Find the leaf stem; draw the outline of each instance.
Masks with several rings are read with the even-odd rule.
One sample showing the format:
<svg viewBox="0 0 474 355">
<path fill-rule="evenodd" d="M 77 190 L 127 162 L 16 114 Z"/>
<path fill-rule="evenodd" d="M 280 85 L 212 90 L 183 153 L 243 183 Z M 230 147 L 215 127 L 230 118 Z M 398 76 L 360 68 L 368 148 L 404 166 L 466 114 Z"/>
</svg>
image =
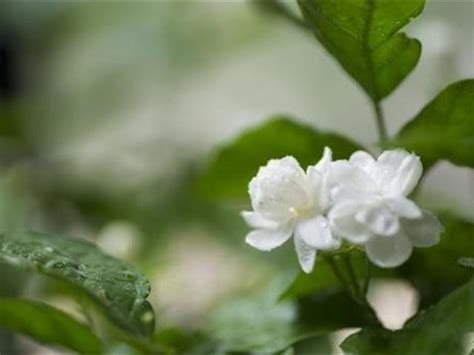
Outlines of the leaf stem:
<svg viewBox="0 0 474 355">
<path fill-rule="evenodd" d="M 384 115 L 380 102 L 375 100 L 376 99 L 372 99 L 372 105 L 374 110 L 376 121 L 379 138 L 380 141 L 382 142 L 387 140 L 387 132 L 385 122 Z"/>
<path fill-rule="evenodd" d="M 358 302 L 363 303 L 365 303 L 365 299 L 361 293 L 360 286 L 355 273 L 354 269 L 352 265 L 351 258 L 350 254 L 344 254 L 343 257 L 344 262 L 348 271 L 349 276 L 352 284 L 354 288 L 356 297 Z"/>
<path fill-rule="evenodd" d="M 331 268 L 333 272 L 339 281 L 346 289 L 353 299 L 358 302 L 357 294 L 357 290 L 353 289 L 353 287 L 351 287 L 351 283 L 347 281 L 339 269 L 338 265 L 335 261 L 333 256 L 325 256 L 326 261 L 327 261 Z"/>
<path fill-rule="evenodd" d="M 366 256 L 366 273 L 363 288 L 363 296 L 366 300 L 371 277 L 371 264 L 368 258 Z"/>
</svg>

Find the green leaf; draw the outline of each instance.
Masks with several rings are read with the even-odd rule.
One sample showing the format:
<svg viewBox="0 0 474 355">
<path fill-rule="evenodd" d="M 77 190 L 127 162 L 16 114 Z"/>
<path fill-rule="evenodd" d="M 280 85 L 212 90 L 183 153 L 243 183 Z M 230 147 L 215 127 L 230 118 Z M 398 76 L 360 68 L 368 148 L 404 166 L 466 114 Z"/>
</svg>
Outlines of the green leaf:
<svg viewBox="0 0 474 355">
<path fill-rule="evenodd" d="M 107 316 L 123 329 L 135 334 L 148 335 L 153 332 L 154 324 L 154 315 L 151 305 L 145 300 L 150 291 L 150 284 L 140 273 L 121 261 L 104 254 L 92 244 L 84 241 L 31 232 L 21 232 L 19 233 L 8 233 L 0 235 L 0 261 L 22 268 L 34 269 L 43 274 L 63 280 L 88 294 L 105 312 Z"/>
<path fill-rule="evenodd" d="M 213 349 L 215 344 L 205 337 L 202 333 L 194 331 L 190 332 L 188 328 L 187 333 L 185 330 L 171 327 L 172 328 L 165 328 L 158 331 L 154 336 L 153 340 L 155 344 L 172 349 L 179 354 L 192 354 L 196 355 L 201 352 L 205 354 L 210 353 L 214 353 Z"/>
<path fill-rule="evenodd" d="M 259 167 L 266 164 L 269 159 L 275 159 L 290 155 L 294 156 L 300 163 L 304 167 L 310 164 L 314 164 L 321 158 L 324 147 L 329 146 L 333 151 L 335 159 L 348 157 L 353 151 L 360 149 L 360 146 L 348 139 L 336 134 L 318 131 L 309 126 L 295 122 L 286 117 L 280 116 L 269 120 L 261 125 L 244 132 L 232 142 L 220 148 L 198 178 L 197 183 L 197 191 L 206 197 L 217 198 L 242 199 L 247 197 L 247 186 L 252 177 L 256 175 Z"/>
<path fill-rule="evenodd" d="M 280 296 L 280 300 L 297 300 L 298 310 L 298 321 L 303 325 L 311 329 L 331 331 L 343 328 L 366 326 L 377 322 L 375 313 L 369 305 L 355 302 L 339 278 L 335 274 L 327 258 L 319 257 L 314 270 L 311 274 L 300 273 L 290 285 Z M 342 277 L 347 281 L 350 276 L 348 270 L 344 267 L 343 259 L 348 258 L 356 279 L 360 282 L 361 288 L 367 272 L 367 261 L 365 255 L 357 250 L 346 250 L 332 256 L 333 262 L 337 265 Z M 372 272 L 372 277 L 379 268 L 375 268 Z"/>
<path fill-rule="evenodd" d="M 474 331 L 474 278 L 444 298 L 435 306 L 425 312 L 421 312 L 411 319 L 402 330 L 394 332 L 380 328 L 366 328 L 346 339 L 341 346 L 346 354 L 364 355 L 375 354 L 440 354 L 464 354 L 463 346 L 465 333 Z"/>
<path fill-rule="evenodd" d="M 460 266 L 459 260 L 469 260 L 474 258 L 474 249 L 472 248 L 474 231 L 474 223 L 445 212 L 437 213 L 445 229 L 438 244 L 429 248 L 415 248 L 412 255 L 408 261 L 400 267 L 391 269 L 382 269 L 371 264 L 371 272 L 372 278 L 394 278 L 407 280 L 415 286 L 420 294 L 420 303 L 422 307 L 429 306 L 457 287 L 468 281 L 472 274 L 472 269 Z M 340 285 L 326 261 L 319 257 L 314 270 L 311 274 L 300 273 L 280 297 L 282 300 L 297 299 L 321 295 L 328 292 L 335 292 Z M 353 265 L 357 279 L 363 280 L 365 276 L 365 258 L 362 252 L 351 251 Z"/>
<path fill-rule="evenodd" d="M 317 292 L 310 296 L 302 297 L 298 299 L 298 322 L 309 329 L 315 329 L 328 332 L 344 328 L 359 327 L 374 324 L 376 320 L 375 312 L 367 305 L 363 305 L 356 303 L 344 289 L 342 287 L 334 289 L 329 289 Z"/>
<path fill-rule="evenodd" d="M 248 352 L 271 353 L 282 351 L 298 341 L 315 335 L 315 332 L 298 326 L 296 322 L 296 309 L 293 303 L 278 303 L 277 298 L 280 289 L 274 285 L 258 294 L 228 301 L 216 309 L 210 316 L 207 329 L 207 334 L 219 344 L 218 348 L 224 352 Z"/>
<path fill-rule="evenodd" d="M 309 354 L 319 355 L 328 354 L 333 354 L 332 338 L 329 336 L 333 334 L 327 334 L 327 335 L 311 337 L 295 343 L 293 344 L 292 349 L 294 349 L 294 355 Z"/>
<path fill-rule="evenodd" d="M 314 270 L 311 274 L 300 273 L 292 283 L 280 296 L 280 300 L 297 300 L 298 321 L 307 328 L 328 331 L 351 327 L 357 327 L 372 324 L 376 321 L 375 313 L 368 305 L 356 303 L 335 275 L 332 268 L 325 258 L 319 257 Z M 343 271 L 342 266 L 342 258 L 349 257 L 356 277 L 362 284 L 367 271 L 366 260 L 364 254 L 356 250 L 343 252 L 333 256 L 333 260 L 337 264 L 342 275 L 347 281 L 349 276 L 347 270 Z"/>
<path fill-rule="evenodd" d="M 214 338 L 218 345 L 218 348 L 225 352 L 245 352 L 272 353 L 283 351 L 291 346 L 315 337 L 320 338 L 328 335 L 332 332 L 342 328 L 362 326 L 372 324 L 374 319 L 372 310 L 358 304 L 344 291 L 340 287 L 323 291 L 309 297 L 301 298 L 297 302 L 279 301 L 278 297 L 281 292 L 283 280 L 279 280 L 280 282 L 273 284 L 262 292 L 233 300 L 224 303 L 213 312 L 209 319 L 207 332 L 210 338 Z"/>
<path fill-rule="evenodd" d="M 313 272 L 308 274 L 301 271 L 280 297 L 281 300 L 297 299 L 303 297 L 310 296 L 322 291 L 333 291 L 337 289 L 341 289 L 341 283 L 334 273 L 328 262 L 323 258 L 317 258 L 316 264 Z M 344 252 L 334 256 L 335 261 L 341 266 L 343 262 L 339 259 L 344 255 L 341 254 L 349 255 L 356 278 L 362 283 L 366 276 L 367 270 L 367 260 L 364 252 L 357 250 L 353 250 Z M 395 273 L 392 270 L 379 268 L 371 264 L 371 277 L 381 277 L 386 278 L 393 277 Z M 346 279 L 349 276 L 345 275 Z"/>
<path fill-rule="evenodd" d="M 363 87 L 366 92 L 374 101 L 378 101 L 392 92 L 417 64 L 421 51 L 421 45 L 419 41 L 408 37 L 403 33 L 397 33 L 403 27 L 413 18 L 422 12 L 424 5 L 424 0 L 397 1 L 387 0 L 340 0 L 336 1 L 320 0 L 297 0 L 306 21 L 320 42 L 338 61 L 347 72 Z"/>
<path fill-rule="evenodd" d="M 85 354 L 100 353 L 102 349 L 102 345 L 100 341 L 91 331 L 89 327 L 80 323 L 67 314 L 57 309 L 42 303 L 19 299 L 0 298 L 0 326 L 11 331 L 27 335 L 42 343 L 62 346 L 75 351 Z"/>
<path fill-rule="evenodd" d="M 447 160 L 458 165 L 474 167 L 474 82 L 474 78 L 457 82 L 447 87 L 429 103 L 422 110 L 416 117 L 403 127 L 394 143 L 415 152 L 421 156 L 425 165 L 429 166 L 440 160 Z"/>
<path fill-rule="evenodd" d="M 429 248 L 415 248 L 411 258 L 404 264 L 396 270 L 399 277 L 405 278 L 414 284 L 420 294 L 420 302 L 422 307 L 430 305 L 437 301 L 446 294 L 468 281 L 472 275 L 472 270 L 461 266 L 458 262 L 459 258 L 464 257 L 474 257 L 473 241 L 474 231 L 474 223 L 446 212 L 441 212 L 437 214 L 445 229 L 438 244 Z"/>
<path fill-rule="evenodd" d="M 328 289 L 340 288 L 340 283 L 339 281 L 332 271 L 328 263 L 324 259 L 318 258 L 316 262 L 314 270 L 312 273 L 308 274 L 301 271 L 288 287 L 280 296 L 280 300 L 289 300 L 310 295 L 323 290 Z"/>
</svg>

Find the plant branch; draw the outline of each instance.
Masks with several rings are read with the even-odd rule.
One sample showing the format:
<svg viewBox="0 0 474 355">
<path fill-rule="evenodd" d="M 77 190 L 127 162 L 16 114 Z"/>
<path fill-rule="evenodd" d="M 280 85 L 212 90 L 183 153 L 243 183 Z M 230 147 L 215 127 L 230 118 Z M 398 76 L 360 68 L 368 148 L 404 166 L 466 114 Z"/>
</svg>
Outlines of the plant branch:
<svg viewBox="0 0 474 355">
<path fill-rule="evenodd" d="M 374 110 L 376 121 L 379 138 L 380 141 L 386 141 L 388 136 L 387 137 L 387 132 L 385 122 L 384 114 L 381 107 L 380 102 L 375 100 L 376 99 L 372 99 L 372 105 Z"/>
<path fill-rule="evenodd" d="M 365 303 L 365 298 L 361 293 L 360 286 L 353 268 L 351 260 L 350 254 L 344 254 L 343 257 L 344 262 L 348 271 L 349 276 L 352 284 L 354 288 L 357 300 L 362 303 Z"/>
<path fill-rule="evenodd" d="M 337 264 L 332 256 L 325 256 L 326 261 L 327 261 L 331 268 L 333 272 L 341 284 L 345 287 L 347 291 L 355 301 L 359 302 L 358 300 L 357 291 L 352 286 L 351 288 L 351 283 L 347 281 L 339 269 L 338 265 Z"/>
<path fill-rule="evenodd" d="M 363 288 L 363 296 L 366 300 L 371 277 L 371 264 L 368 258 L 366 256 L 366 273 Z"/>
</svg>

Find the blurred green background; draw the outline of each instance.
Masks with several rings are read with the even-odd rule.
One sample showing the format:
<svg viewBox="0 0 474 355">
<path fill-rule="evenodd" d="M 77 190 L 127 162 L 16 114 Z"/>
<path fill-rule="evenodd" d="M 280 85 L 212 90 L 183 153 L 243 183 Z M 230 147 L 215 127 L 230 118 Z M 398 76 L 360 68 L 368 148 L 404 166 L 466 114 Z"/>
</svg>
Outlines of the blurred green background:
<svg viewBox="0 0 474 355">
<path fill-rule="evenodd" d="M 0 14 L 0 226 L 1 230 L 28 229 L 60 233 L 96 241 L 106 252 L 133 263 L 153 281 L 151 300 L 157 313 L 158 326 L 176 325 L 191 328 L 200 327 L 209 311 L 226 299 L 259 287 L 278 271 L 290 274 L 296 272 L 297 266 L 290 246 L 269 255 L 252 250 L 243 244 L 246 229 L 237 212 L 246 207 L 246 203 L 222 204 L 203 199 L 193 193 L 193 179 L 214 147 L 232 138 L 244 128 L 252 126 L 277 113 L 288 113 L 315 127 L 344 134 L 368 147 L 373 147 L 376 135 L 372 112 L 363 93 L 324 51 L 310 34 L 248 2 L 238 1 L 76 2 L 8 1 L 2 3 Z M 429 1 L 422 16 L 407 27 L 408 34 L 420 39 L 423 45 L 422 57 L 415 71 L 384 103 L 389 132 L 393 134 L 441 89 L 451 82 L 474 75 L 473 6 L 472 1 Z M 430 206 L 453 209 L 469 219 L 474 219 L 474 177 L 472 170 L 441 162 L 431 171 L 419 197 Z M 0 295 L 23 294 L 36 297 L 45 293 L 43 281 L 2 268 Z M 71 309 L 61 298 L 50 296 L 53 304 Z"/>
</svg>

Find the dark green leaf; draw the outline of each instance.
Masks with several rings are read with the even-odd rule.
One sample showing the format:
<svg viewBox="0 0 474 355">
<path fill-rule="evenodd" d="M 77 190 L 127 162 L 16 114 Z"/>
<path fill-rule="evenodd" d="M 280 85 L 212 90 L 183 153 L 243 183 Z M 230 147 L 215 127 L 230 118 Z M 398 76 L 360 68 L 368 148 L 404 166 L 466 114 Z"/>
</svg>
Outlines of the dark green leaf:
<svg viewBox="0 0 474 355">
<path fill-rule="evenodd" d="M 43 343 L 62 346 L 75 351 L 85 354 L 100 353 L 102 345 L 98 338 L 92 333 L 89 327 L 80 323 L 64 312 L 42 303 L 19 299 L 0 298 L 0 326 L 11 331 L 30 336 L 36 340 Z"/>
<path fill-rule="evenodd" d="M 300 272 L 290 285 L 280 296 L 280 300 L 298 299 L 296 298 L 307 296 L 326 289 L 340 288 L 340 282 L 334 274 L 326 261 L 320 258 L 318 258 L 315 265 L 315 269 L 312 273 L 308 274 L 304 272 Z"/>
<path fill-rule="evenodd" d="M 232 142 L 218 149 L 215 155 L 199 177 L 197 183 L 197 188 L 200 193 L 211 198 L 247 198 L 247 186 L 252 177 L 257 173 L 259 167 L 266 164 L 269 159 L 275 159 L 290 155 L 294 156 L 303 167 L 315 163 L 321 158 L 324 147 L 329 146 L 333 151 L 335 159 L 344 158 L 360 148 L 357 144 L 348 139 L 336 134 L 317 131 L 309 126 L 297 123 L 285 117 L 276 117 L 259 126 L 249 129 Z"/>
<path fill-rule="evenodd" d="M 429 103 L 422 110 L 416 117 L 402 128 L 395 141 L 396 144 L 413 151 L 421 156 L 425 165 L 429 166 L 440 160 L 447 160 L 458 165 L 474 167 L 474 79 L 454 83 L 445 89 Z"/>
<path fill-rule="evenodd" d="M 166 328 L 158 331 L 153 338 L 155 344 L 159 344 L 160 346 L 169 348 L 180 354 L 199 354 L 202 348 L 204 353 L 212 353 L 211 349 L 214 345 L 211 341 L 202 334 L 198 332 L 193 332 L 187 333 L 180 329 L 176 328 Z"/>
<path fill-rule="evenodd" d="M 372 278 L 395 278 L 407 280 L 415 286 L 420 294 L 420 303 L 422 307 L 429 306 L 460 285 L 468 281 L 472 274 L 472 269 L 463 267 L 459 263 L 459 259 L 467 260 L 474 259 L 473 239 L 474 231 L 474 224 L 468 221 L 445 212 L 437 214 L 445 229 L 438 244 L 429 248 L 416 248 L 408 261 L 399 268 L 389 269 L 382 269 L 371 264 L 371 272 Z M 316 264 L 315 269 L 311 274 L 300 273 L 279 298 L 286 300 L 317 296 L 329 292 L 335 292 L 341 285 L 324 259 L 319 258 Z M 363 253 L 359 252 L 351 252 L 353 265 L 357 279 L 364 280 L 366 268 Z"/>
<path fill-rule="evenodd" d="M 325 355 L 333 353 L 332 344 L 331 338 L 329 333 L 328 335 L 318 336 L 313 337 L 302 340 L 293 344 L 292 349 L 294 349 L 294 354 L 297 355 L 311 354 L 314 355 Z"/>
<path fill-rule="evenodd" d="M 468 281 L 472 275 L 472 269 L 466 268 L 459 265 L 458 261 L 460 257 L 474 257 L 473 239 L 474 233 L 474 223 L 445 212 L 446 213 L 437 213 L 445 230 L 438 245 L 428 248 L 415 248 L 412 257 L 401 267 L 396 269 L 398 276 L 409 280 L 417 289 L 420 294 L 420 303 L 422 307 L 428 306 L 437 301 L 442 297 L 456 288 Z"/>
<path fill-rule="evenodd" d="M 344 328 L 355 327 L 359 327 L 376 323 L 376 316 L 372 309 L 367 305 L 361 305 L 355 302 L 347 292 L 342 287 L 334 289 L 326 290 L 317 292 L 310 296 L 302 297 L 298 299 L 298 322 L 309 329 L 315 329 L 329 332 Z"/>
<path fill-rule="evenodd" d="M 394 332 L 380 328 L 367 328 L 351 336 L 344 341 L 341 346 L 345 353 L 358 355 L 371 354 L 425 354 L 438 355 L 451 354 L 455 355 L 465 353 L 464 344 L 466 333 L 474 331 L 474 278 L 469 282 L 444 298 L 435 306 L 424 312 L 419 313 L 407 323 L 402 330 Z"/>
<path fill-rule="evenodd" d="M 154 315 L 151 305 L 145 300 L 150 291 L 150 284 L 141 274 L 123 262 L 104 254 L 92 244 L 84 241 L 37 233 L 27 232 L 9 233 L 0 235 L 0 261 L 23 268 L 32 268 L 42 273 L 65 281 L 86 292 L 106 313 L 112 320 L 124 329 L 137 334 L 147 335 L 153 333 L 154 323 Z"/>
<path fill-rule="evenodd" d="M 330 331 L 350 327 L 359 327 L 377 322 L 375 314 L 371 308 L 367 305 L 356 303 L 349 294 L 334 273 L 332 268 L 325 258 L 319 257 L 315 269 L 311 274 L 300 273 L 290 286 L 280 295 L 280 300 L 296 299 L 298 307 L 298 319 L 301 324 L 311 329 Z M 355 250 L 344 252 L 332 257 L 345 281 L 349 281 L 349 273 L 344 267 L 343 259 L 348 257 L 361 288 L 367 272 L 366 258 L 362 252 Z M 372 276 L 380 270 L 380 276 L 390 272 L 373 267 Z"/>
<path fill-rule="evenodd" d="M 413 0 L 407 1 L 393 0 L 340 0 L 336 1 L 320 0 L 297 0 L 307 23 L 323 46 L 337 59 L 342 66 L 364 89 L 373 100 L 378 101 L 392 92 L 417 64 L 421 51 L 421 45 L 418 40 L 409 38 L 403 33 L 397 33 L 403 27 L 413 18 L 420 14 L 424 6 L 424 0 Z"/>
<path fill-rule="evenodd" d="M 280 297 L 281 300 L 294 299 L 313 295 L 318 292 L 325 291 L 341 290 L 341 284 L 325 258 L 318 258 L 313 272 L 309 274 L 301 272 L 298 275 Z M 354 250 L 343 254 L 350 255 L 351 263 L 357 279 L 362 283 L 366 276 L 367 270 L 367 261 L 364 253 L 358 250 Z M 393 277 L 395 273 L 391 270 L 379 268 L 371 264 L 371 273 L 372 277 L 385 277 L 383 278 Z M 341 258 L 341 254 L 334 256 L 335 261 L 339 264 L 342 264 Z M 343 277 L 348 277 L 348 274 Z"/>
</svg>

